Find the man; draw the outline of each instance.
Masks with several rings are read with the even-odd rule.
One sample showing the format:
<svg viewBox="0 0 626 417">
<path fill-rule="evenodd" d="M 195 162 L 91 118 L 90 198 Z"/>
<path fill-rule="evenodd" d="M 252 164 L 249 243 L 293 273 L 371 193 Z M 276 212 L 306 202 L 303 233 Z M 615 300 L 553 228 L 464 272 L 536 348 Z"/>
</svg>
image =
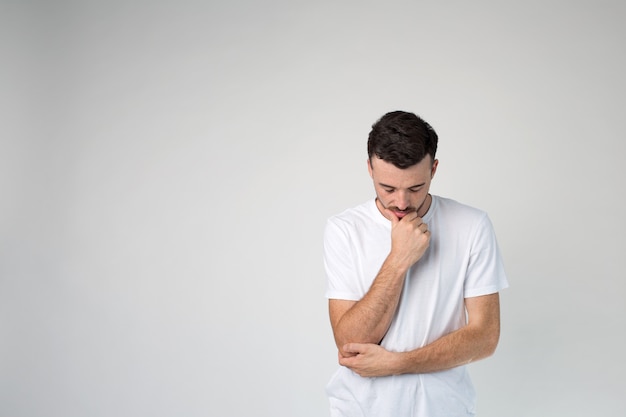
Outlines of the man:
<svg viewBox="0 0 626 417">
<path fill-rule="evenodd" d="M 498 342 L 500 325 L 498 292 L 508 286 L 491 222 L 483 211 L 428 193 L 438 165 L 435 158 L 438 136 L 429 124 L 412 113 L 396 111 L 385 115 L 373 125 L 368 141 L 368 170 L 374 184 L 376 198 L 328 219 L 324 238 L 324 260 L 327 276 L 330 319 L 338 351 L 340 367 L 327 386 L 332 416 L 359 417 L 403 417 L 472 416 L 475 412 L 475 393 L 464 364 L 492 355 Z"/>
</svg>

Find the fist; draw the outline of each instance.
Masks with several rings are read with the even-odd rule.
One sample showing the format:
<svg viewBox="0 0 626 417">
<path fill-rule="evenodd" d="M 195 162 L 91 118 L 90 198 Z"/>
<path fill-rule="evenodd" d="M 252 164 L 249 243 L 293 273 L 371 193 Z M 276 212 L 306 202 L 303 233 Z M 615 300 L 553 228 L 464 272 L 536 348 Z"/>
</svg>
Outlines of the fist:
<svg viewBox="0 0 626 417">
<path fill-rule="evenodd" d="M 409 213 L 399 220 L 391 211 L 392 226 L 391 235 L 392 244 L 391 252 L 399 261 L 409 267 L 418 261 L 429 247 L 431 235 L 427 224 L 423 222 L 422 218 L 417 216 L 416 212 Z"/>
</svg>

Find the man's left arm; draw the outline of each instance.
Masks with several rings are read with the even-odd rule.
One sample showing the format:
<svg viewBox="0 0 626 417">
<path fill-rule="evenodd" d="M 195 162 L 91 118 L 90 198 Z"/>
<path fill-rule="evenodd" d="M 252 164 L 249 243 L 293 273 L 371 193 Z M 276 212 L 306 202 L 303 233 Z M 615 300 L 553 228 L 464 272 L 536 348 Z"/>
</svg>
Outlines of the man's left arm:
<svg viewBox="0 0 626 417">
<path fill-rule="evenodd" d="M 500 318 L 499 293 L 469 298 L 464 299 L 469 321 L 465 326 L 423 347 L 405 352 L 391 352 L 375 344 L 368 344 L 350 343 L 346 345 L 346 351 L 356 355 L 349 357 L 339 357 L 339 363 L 349 368 L 363 377 L 372 377 L 405 374 L 429 373 L 449 369 L 488 357 L 493 354 L 498 343 L 500 332 Z"/>
</svg>

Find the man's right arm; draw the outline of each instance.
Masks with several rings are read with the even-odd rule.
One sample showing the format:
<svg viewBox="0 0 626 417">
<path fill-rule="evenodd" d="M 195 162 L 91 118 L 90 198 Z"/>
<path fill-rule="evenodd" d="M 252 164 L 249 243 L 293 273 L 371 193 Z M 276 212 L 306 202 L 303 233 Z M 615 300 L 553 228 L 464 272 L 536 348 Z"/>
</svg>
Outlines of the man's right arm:
<svg viewBox="0 0 626 417">
<path fill-rule="evenodd" d="M 406 269 L 397 265 L 388 257 L 366 295 L 360 301 L 329 299 L 329 313 L 336 344 L 341 356 L 351 356 L 343 351 L 343 347 L 348 343 L 380 343 L 388 329 L 397 307 L 403 286 Z"/>
<path fill-rule="evenodd" d="M 339 350 L 340 356 L 353 356 L 343 350 L 346 343 L 379 343 L 387 332 L 397 308 L 407 272 L 411 265 L 418 261 L 429 246 L 430 234 L 426 226 L 416 214 L 406 216 L 400 221 L 390 212 L 392 219 L 391 250 L 370 288 L 360 301 L 329 299 L 329 313 L 336 344 Z"/>
</svg>

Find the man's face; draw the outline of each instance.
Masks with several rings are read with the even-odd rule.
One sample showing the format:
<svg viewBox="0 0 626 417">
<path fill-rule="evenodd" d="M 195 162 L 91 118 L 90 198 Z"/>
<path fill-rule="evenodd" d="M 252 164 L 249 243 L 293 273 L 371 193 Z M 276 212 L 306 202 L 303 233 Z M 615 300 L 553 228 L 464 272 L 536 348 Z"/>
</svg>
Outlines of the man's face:
<svg viewBox="0 0 626 417">
<path fill-rule="evenodd" d="M 428 154 L 422 161 L 405 169 L 401 169 L 375 156 L 368 160 L 368 169 L 374 183 L 378 208 L 386 218 L 388 213 L 381 211 L 385 208 L 392 210 L 398 219 L 413 211 L 417 211 L 419 216 L 423 216 L 427 210 L 429 203 L 428 196 L 430 185 L 438 164 L 438 160 L 432 161 L 432 157 Z"/>
</svg>

